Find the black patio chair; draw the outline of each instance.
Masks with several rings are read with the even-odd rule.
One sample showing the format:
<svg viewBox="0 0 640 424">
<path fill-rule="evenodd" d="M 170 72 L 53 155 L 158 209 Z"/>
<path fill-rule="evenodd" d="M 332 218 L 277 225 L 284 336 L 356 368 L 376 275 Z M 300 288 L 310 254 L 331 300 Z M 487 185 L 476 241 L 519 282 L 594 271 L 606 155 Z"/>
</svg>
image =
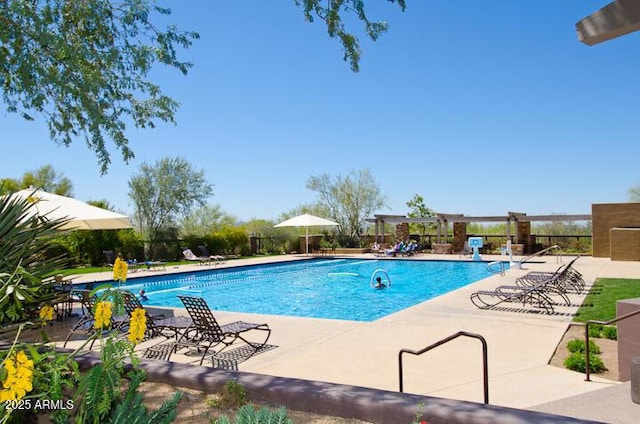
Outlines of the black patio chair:
<svg viewBox="0 0 640 424">
<path fill-rule="evenodd" d="M 200 251 L 201 255 L 201 257 L 206 258 L 208 258 L 213 261 L 217 263 L 222 263 L 225 261 L 225 257 L 220 255 L 211 255 L 207 247 L 203 245 L 201 245 L 197 247 Z"/>
<path fill-rule="evenodd" d="M 84 338 L 88 338 L 99 332 L 105 334 L 113 330 L 124 331 L 128 328 L 129 316 L 113 315 L 109 328 L 99 330 L 94 327 L 95 319 L 94 315 L 96 303 L 98 299 L 96 295 L 90 296 L 90 290 L 74 290 L 75 295 L 79 297 L 84 313 L 71 329 L 64 342 L 63 345 L 64 348 L 74 335 L 81 334 Z M 94 337 L 89 346 L 91 350 L 96 339 Z"/>
<path fill-rule="evenodd" d="M 216 355 L 239 340 L 243 341 L 256 352 L 266 345 L 271 333 L 270 329 L 267 323 L 259 324 L 238 321 L 222 325 L 218 323 L 213 313 L 209 308 L 205 300 L 199 297 L 185 296 L 178 296 L 184 305 L 193 322 L 189 330 L 184 332 L 176 344 L 175 351 L 183 348 L 194 349 L 199 353 L 201 352 L 200 364 L 201 366 L 207 354 L 221 344 L 221 349 L 213 351 L 212 355 Z M 257 342 L 249 340 L 245 335 L 252 330 L 260 331 L 266 333 L 264 340 Z"/>
<path fill-rule="evenodd" d="M 567 291 L 571 290 L 579 294 L 583 292 L 586 286 L 584 279 L 581 273 L 574 268 L 573 265 L 581 256 L 578 256 L 565 265 L 561 265 L 555 272 L 549 272 L 533 271 L 528 273 L 523 276 L 516 279 L 515 284 L 522 287 L 534 286 L 548 280 L 553 279 L 557 287 Z"/>
<path fill-rule="evenodd" d="M 106 265 L 109 266 L 113 267 L 114 263 L 115 263 L 116 255 L 114 251 L 112 250 L 106 250 L 102 252 L 105 254 L 107 260 Z"/>
<path fill-rule="evenodd" d="M 127 291 L 122 291 L 124 308 L 130 319 L 135 309 L 141 309 L 145 312 L 146 318 L 146 327 L 145 340 L 161 337 L 168 339 L 173 338 L 177 339 L 184 332 L 188 330 L 192 324 L 191 318 L 185 317 L 166 317 L 162 314 L 156 315 L 151 315 L 134 294 Z"/>
<path fill-rule="evenodd" d="M 554 306 L 556 303 L 551 297 L 552 294 L 557 294 L 563 296 L 568 306 L 570 303 L 567 297 L 554 287 L 552 281 L 544 281 L 535 286 L 526 287 L 510 286 L 501 286 L 493 290 L 482 290 L 472 293 L 470 299 L 474 305 L 481 309 L 494 309 L 505 303 L 520 303 L 524 306 L 529 305 L 535 308 L 544 309 L 544 311 L 550 314 L 554 314 Z"/>
</svg>

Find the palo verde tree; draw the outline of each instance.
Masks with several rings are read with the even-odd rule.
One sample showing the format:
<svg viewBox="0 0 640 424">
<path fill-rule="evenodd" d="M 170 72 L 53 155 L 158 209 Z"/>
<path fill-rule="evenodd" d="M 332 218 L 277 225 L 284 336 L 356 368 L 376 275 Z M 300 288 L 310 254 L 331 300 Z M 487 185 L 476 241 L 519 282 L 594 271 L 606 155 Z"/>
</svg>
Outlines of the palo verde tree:
<svg viewBox="0 0 640 424">
<path fill-rule="evenodd" d="M 188 212 L 182 219 L 179 226 L 181 235 L 204 236 L 220 230 L 225 227 L 234 225 L 236 221 L 235 217 L 223 211 L 219 204 L 207 204 Z"/>
<path fill-rule="evenodd" d="M 153 252 L 153 247 L 162 231 L 170 227 L 176 227 L 179 219 L 189 213 L 195 205 L 204 205 L 213 192 L 213 185 L 206 180 L 204 170 L 196 170 L 189 162 L 182 158 L 162 158 L 152 165 L 145 163 L 141 165 L 138 173 L 133 175 L 129 181 L 129 196 L 133 204 L 134 210 L 132 218 L 135 225 L 145 240 L 145 254 L 148 255 Z"/>
<path fill-rule="evenodd" d="M 364 169 L 357 171 L 352 171 L 345 176 L 341 175 L 333 176 L 326 174 L 310 177 L 305 187 L 317 193 L 317 205 L 327 211 L 330 218 L 340 224 L 340 235 L 343 239 L 342 242 L 349 244 L 349 239 L 353 240 L 358 238 L 365 224 L 365 219 L 370 217 L 376 211 L 386 206 L 386 199 L 374 177 L 368 169 Z"/>
<path fill-rule="evenodd" d="M 629 200 L 632 202 L 640 202 L 640 185 L 635 185 L 637 186 L 632 187 L 628 190 Z"/>
<path fill-rule="evenodd" d="M 53 141 L 67 146 L 80 137 L 96 155 L 101 173 L 106 173 L 112 158 L 107 144 L 113 142 L 126 163 L 135 156 L 126 134 L 127 125 L 133 124 L 137 128 L 153 128 L 158 121 L 173 122 L 178 104 L 149 79 L 149 72 L 159 63 L 186 74 L 193 64 L 178 59 L 178 50 L 188 48 L 200 36 L 195 32 L 178 30 L 175 25 L 160 23 L 172 12 L 150 0 L 5 0 L 0 2 L 0 91 L 7 111 L 29 120 L 44 118 Z M 386 22 L 368 20 L 364 0 L 294 0 L 296 6 L 301 7 L 306 21 L 323 21 L 330 37 L 340 39 L 345 57 L 354 72 L 358 71 L 361 54 L 358 38 L 347 30 L 343 20 L 352 16 L 363 23 L 366 35 L 374 41 L 389 28 Z M 387 0 L 404 10 L 406 0 Z"/>
<path fill-rule="evenodd" d="M 175 68 L 185 75 L 192 64 L 177 59 L 177 47 L 187 48 L 199 34 L 192 32 L 183 32 L 170 25 L 161 29 L 157 22 L 160 15 L 169 15 L 171 10 L 159 7 L 149 0 L 124 0 L 116 2 L 108 0 L 6 0 L 0 2 L 0 86 L 7 111 L 17 113 L 27 120 L 34 120 L 36 114 L 45 118 L 52 141 L 69 146 L 76 137 L 82 137 L 90 149 L 95 152 L 102 173 L 106 172 L 111 160 L 106 141 L 112 141 L 122 154 L 125 162 L 134 157 L 125 134 L 126 124 L 131 123 L 139 128 L 153 127 L 157 121 L 172 121 L 178 104 L 147 78 L 152 66 L 159 63 Z"/>
<path fill-rule="evenodd" d="M 405 203 L 409 209 L 409 211 L 407 214 L 408 217 L 415 218 L 434 217 L 436 215 L 435 211 L 427 207 L 422 196 L 418 194 L 415 194 L 412 199 Z M 426 223 L 413 223 L 410 227 L 417 229 L 423 237 L 427 232 L 427 230 L 434 227 L 434 224 Z"/>
<path fill-rule="evenodd" d="M 63 173 L 57 171 L 50 165 L 45 165 L 34 170 L 24 173 L 21 179 L 4 178 L 0 180 L 0 195 L 17 191 L 31 187 L 42 189 L 49 192 L 65 196 L 71 196 L 73 185 L 70 179 L 64 176 Z"/>
<path fill-rule="evenodd" d="M 346 29 L 343 19 L 343 15 L 354 14 L 364 25 L 364 29 L 366 34 L 371 40 L 375 41 L 388 30 L 389 26 L 387 22 L 383 21 L 370 21 L 367 15 L 364 0 L 333 0 L 329 1 L 321 0 L 295 0 L 295 4 L 302 7 L 305 18 L 308 22 L 312 22 L 316 19 L 320 19 L 326 24 L 328 35 L 332 38 L 336 38 L 340 40 L 344 53 L 343 60 L 348 61 L 353 72 L 359 72 L 359 62 L 362 54 L 360 48 L 358 38 Z M 386 0 L 391 3 L 396 3 L 403 12 L 406 6 L 405 0 Z"/>
</svg>

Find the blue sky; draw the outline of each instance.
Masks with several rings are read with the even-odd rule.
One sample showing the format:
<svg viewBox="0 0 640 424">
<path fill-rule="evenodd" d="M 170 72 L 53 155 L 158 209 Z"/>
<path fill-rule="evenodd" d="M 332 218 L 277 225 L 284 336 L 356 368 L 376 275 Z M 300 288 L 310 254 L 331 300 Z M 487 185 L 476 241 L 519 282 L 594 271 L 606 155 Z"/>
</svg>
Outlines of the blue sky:
<svg viewBox="0 0 640 424">
<path fill-rule="evenodd" d="M 186 78 L 176 71 L 155 70 L 151 77 L 181 104 L 176 125 L 160 124 L 156 129 L 127 131 L 136 157 L 126 166 L 115 149 L 108 175 L 100 176 L 95 157 L 80 139 L 68 149 L 52 143 L 43 121 L 26 122 L 16 115 L 0 113 L 3 144 L 2 177 L 20 178 L 24 172 L 49 164 L 73 181 L 74 196 L 82 200 L 106 199 L 122 211 L 129 213 L 128 180 L 142 162 L 152 163 L 163 157 L 183 156 L 216 185 L 210 203 L 220 204 L 223 210 L 242 220 L 254 218 L 277 219 L 279 214 L 315 199 L 315 194 L 304 187 L 309 175 L 342 174 L 369 167 L 388 200 L 389 208 L 378 212 L 406 214 L 406 203 L 415 193 L 424 196 L 426 205 L 439 212 L 471 215 L 500 215 L 517 210 L 530 215 L 556 213 L 576 214 L 591 213 L 591 203 L 627 202 L 629 188 L 640 183 L 637 163 L 640 151 L 636 136 L 640 105 L 638 32 L 590 48 L 578 41 L 574 24 L 609 1 L 489 1 L 463 0 L 455 2 L 409 1 L 405 13 L 387 2 L 368 0 L 370 18 L 388 20 L 391 30 L 374 43 L 364 38 L 358 23 L 351 27 L 360 37 L 363 53 L 360 73 L 352 74 L 337 41 L 329 39 L 321 23 L 308 24 L 292 1 L 218 1 L 158 2 L 173 9 L 172 21 L 182 28 L 199 31 L 201 38 L 181 56 L 196 65 Z"/>
</svg>

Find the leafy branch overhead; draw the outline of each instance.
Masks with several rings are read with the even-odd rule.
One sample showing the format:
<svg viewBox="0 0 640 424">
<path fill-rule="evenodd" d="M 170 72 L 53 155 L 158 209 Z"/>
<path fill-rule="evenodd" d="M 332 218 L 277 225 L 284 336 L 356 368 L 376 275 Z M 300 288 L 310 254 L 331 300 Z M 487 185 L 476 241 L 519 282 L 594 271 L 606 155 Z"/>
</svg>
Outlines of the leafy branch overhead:
<svg viewBox="0 0 640 424">
<path fill-rule="evenodd" d="M 9 0 L 0 2 L 0 80 L 4 102 L 10 112 L 18 113 L 27 120 L 34 120 L 33 112 L 45 115 L 51 138 L 56 142 L 68 146 L 77 137 L 82 137 L 90 149 L 96 153 L 101 172 L 105 174 L 111 161 L 106 141 L 113 141 L 126 162 L 135 156 L 124 133 L 128 122 L 139 128 L 153 127 L 158 120 L 173 122 L 178 103 L 164 94 L 160 88 L 146 78 L 154 63 L 161 63 L 177 69 L 185 75 L 193 64 L 177 60 L 177 47 L 187 48 L 198 35 L 194 32 L 183 32 L 171 25 L 161 30 L 150 21 L 153 15 L 169 15 L 171 11 L 141 0 L 124 0 L 120 2 L 105 0 Z"/>
<path fill-rule="evenodd" d="M 343 48 L 344 53 L 343 60 L 348 61 L 353 72 L 359 72 L 359 63 L 361 56 L 361 52 L 358 38 L 351 33 L 347 31 L 342 16 L 351 13 L 356 15 L 358 19 L 364 24 L 364 29 L 368 37 L 374 41 L 381 35 L 388 30 L 388 23 L 384 21 L 370 21 L 366 13 L 364 0 L 295 0 L 295 4 L 302 7 L 306 21 L 313 22 L 316 17 L 325 22 L 329 36 L 332 38 L 339 38 Z M 391 3 L 397 3 L 403 12 L 406 7 L 405 0 L 386 0 Z"/>
</svg>

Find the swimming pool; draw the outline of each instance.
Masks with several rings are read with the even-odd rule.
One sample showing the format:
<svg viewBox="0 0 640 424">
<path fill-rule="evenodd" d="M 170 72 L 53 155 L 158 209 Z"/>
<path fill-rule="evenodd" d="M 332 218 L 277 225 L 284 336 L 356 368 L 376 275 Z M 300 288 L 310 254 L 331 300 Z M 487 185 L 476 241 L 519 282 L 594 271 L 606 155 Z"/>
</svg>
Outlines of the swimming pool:
<svg viewBox="0 0 640 424">
<path fill-rule="evenodd" d="M 125 286 L 135 294 L 143 287 L 149 299 L 143 304 L 151 306 L 183 307 L 177 295 L 191 295 L 205 298 L 210 308 L 215 310 L 360 321 L 372 321 L 490 276 L 485 262 L 450 261 L 379 260 L 345 259 L 316 259 L 301 261 L 239 267 L 132 279 Z M 376 289 L 371 286 L 372 274 L 376 271 L 384 283 L 390 280 L 390 288 Z"/>
</svg>

